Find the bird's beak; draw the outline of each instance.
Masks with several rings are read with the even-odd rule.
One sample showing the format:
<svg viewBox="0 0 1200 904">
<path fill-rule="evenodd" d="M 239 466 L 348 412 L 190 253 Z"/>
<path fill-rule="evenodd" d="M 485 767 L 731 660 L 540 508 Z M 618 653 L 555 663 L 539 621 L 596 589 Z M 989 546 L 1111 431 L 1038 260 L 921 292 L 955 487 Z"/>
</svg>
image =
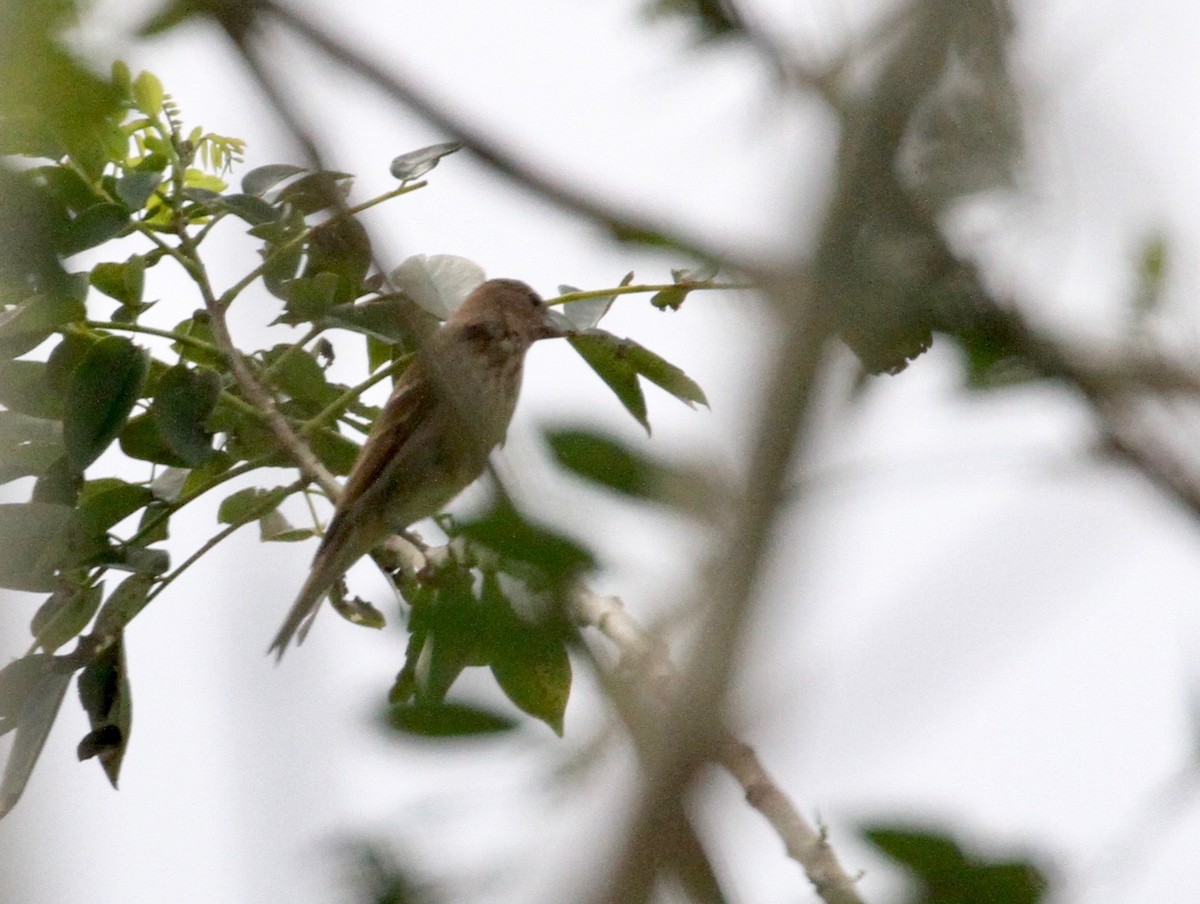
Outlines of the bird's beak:
<svg viewBox="0 0 1200 904">
<path fill-rule="evenodd" d="M 575 332 L 574 328 L 563 314 L 553 310 L 547 310 L 546 315 L 538 335 L 537 339 L 563 338 Z"/>
</svg>

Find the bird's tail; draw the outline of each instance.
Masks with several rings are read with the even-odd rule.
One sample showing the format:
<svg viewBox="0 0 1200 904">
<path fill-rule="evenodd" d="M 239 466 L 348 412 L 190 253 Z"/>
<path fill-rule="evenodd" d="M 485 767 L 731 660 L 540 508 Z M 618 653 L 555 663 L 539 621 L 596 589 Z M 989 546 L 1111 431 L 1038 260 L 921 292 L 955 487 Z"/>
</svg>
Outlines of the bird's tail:
<svg viewBox="0 0 1200 904">
<path fill-rule="evenodd" d="M 308 578 L 267 652 L 274 653 L 278 663 L 295 637 L 298 644 L 303 642 L 323 600 L 333 586 L 356 561 L 368 552 L 370 548 L 361 548 L 352 532 L 340 543 L 324 542 L 316 555 Z"/>
</svg>

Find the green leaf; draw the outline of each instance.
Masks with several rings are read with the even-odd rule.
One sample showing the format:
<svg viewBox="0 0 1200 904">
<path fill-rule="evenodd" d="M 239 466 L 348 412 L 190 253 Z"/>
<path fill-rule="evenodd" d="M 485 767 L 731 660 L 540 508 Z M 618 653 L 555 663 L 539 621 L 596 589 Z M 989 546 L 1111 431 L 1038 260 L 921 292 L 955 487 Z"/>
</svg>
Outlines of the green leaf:
<svg viewBox="0 0 1200 904">
<path fill-rule="evenodd" d="M 980 902 L 999 904 L 1036 904 L 1043 899 L 1047 886 L 1044 876 L 1033 863 L 1018 861 L 989 862 L 967 854 L 951 837 L 942 834 L 891 826 L 864 829 L 863 835 L 889 856 L 903 865 L 920 881 L 920 897 L 913 899 L 916 904 L 976 904 Z"/>
<path fill-rule="evenodd" d="M 334 304 L 340 278 L 335 273 L 323 272 L 310 277 L 285 280 L 280 287 L 285 300 L 285 311 L 276 322 L 292 325 L 314 322 L 324 316 Z"/>
<path fill-rule="evenodd" d="M 112 786 L 117 788 L 120 769 L 130 736 L 132 713 L 131 693 L 122 637 L 118 637 L 83 669 L 78 678 L 78 689 L 81 702 L 90 722 L 91 730 L 80 743 L 77 752 L 80 760 L 97 757 Z"/>
<path fill-rule="evenodd" d="M 0 669 L 0 736 L 7 734 L 16 728 L 20 722 L 22 711 L 30 696 L 35 690 L 52 661 L 51 657 L 44 654 L 33 653 L 12 661 Z"/>
<path fill-rule="evenodd" d="M 201 311 L 177 325 L 172 332 L 192 338 L 213 347 L 211 351 L 205 348 L 199 348 L 189 343 L 174 342 L 170 348 L 186 361 L 214 368 L 223 373 L 227 367 L 224 357 L 217 351 L 210 323 L 206 312 Z"/>
<path fill-rule="evenodd" d="M 690 288 L 685 286 L 675 286 L 659 291 L 651 299 L 651 304 L 661 310 L 678 310 L 686 298 Z"/>
<path fill-rule="evenodd" d="M 251 487 L 238 491 L 227 497 L 221 502 L 218 511 L 218 523 L 233 525 L 242 525 L 263 517 L 266 513 L 275 509 L 293 491 L 286 487 L 278 487 L 268 490 Z"/>
<path fill-rule="evenodd" d="M 271 381 L 291 399 L 301 403 L 310 414 L 315 414 L 339 397 L 341 392 L 329 384 L 324 371 L 312 353 L 292 345 L 278 345 L 264 353 L 264 358 L 271 372 Z"/>
<path fill-rule="evenodd" d="M 624 353 L 627 360 L 639 374 L 691 407 L 696 403 L 708 405 L 706 397 L 701 388 L 680 369 L 632 340 L 622 340 L 626 345 Z"/>
<path fill-rule="evenodd" d="M 509 731 L 518 726 L 516 720 L 480 708 L 457 702 L 398 704 L 389 708 L 387 715 L 387 724 L 397 731 L 410 735 L 428 738 L 455 738 L 486 735 Z"/>
<path fill-rule="evenodd" d="M 98 458 L 118 435 L 139 396 L 148 368 L 146 353 L 124 337 L 108 336 L 95 343 L 70 378 L 64 403 L 64 440 L 69 460 L 77 470 L 82 471 Z"/>
<path fill-rule="evenodd" d="M 328 311 L 327 321 L 334 326 L 351 330 L 388 343 L 397 343 L 406 351 L 416 350 L 418 337 L 429 334 L 438 327 L 438 319 L 405 297 L 393 297 L 350 305 L 336 305 Z"/>
<path fill-rule="evenodd" d="M 572 682 L 572 671 L 565 641 L 556 625 L 544 626 L 525 623 L 513 613 L 511 605 L 502 593 L 496 574 L 488 574 L 484 582 L 484 599 L 493 615 L 489 640 L 490 668 L 499 686 L 515 706 L 544 722 L 560 737 L 563 733 L 563 720 Z"/>
<path fill-rule="evenodd" d="M 99 638 L 116 638 L 125 627 L 147 604 L 149 593 L 157 581 L 157 577 L 149 573 L 135 573 L 118 585 L 101 607 L 93 628 L 93 635 Z"/>
<path fill-rule="evenodd" d="M 125 306 L 135 306 L 141 303 L 144 290 L 145 258 L 140 255 L 133 255 L 124 263 L 99 263 L 90 272 L 90 283 L 101 292 L 115 299 Z"/>
<path fill-rule="evenodd" d="M 178 468 L 186 468 L 189 464 L 171 449 L 159 431 L 155 418 L 151 414 L 147 413 L 130 418 L 121 430 L 119 437 L 119 445 L 123 453 L 130 458 Z"/>
<path fill-rule="evenodd" d="M 436 166 L 442 158 L 461 149 L 463 145 L 459 142 L 449 142 L 436 144 L 403 154 L 394 158 L 390 166 L 390 174 L 399 181 L 404 182 L 419 178 Z"/>
<path fill-rule="evenodd" d="M 55 573 L 67 560 L 69 551 L 68 536 L 75 519 L 75 512 L 70 506 L 35 502 L 0 505 L 0 587 L 37 592 L 48 592 L 56 589 Z"/>
<path fill-rule="evenodd" d="M 277 185 L 293 176 L 306 172 L 306 168 L 290 164 L 270 164 L 253 169 L 244 175 L 241 183 L 242 191 L 247 195 L 261 197 Z"/>
<path fill-rule="evenodd" d="M 594 330 L 568 337 L 568 341 L 594 371 L 611 389 L 628 412 L 650 433 L 645 400 L 635 369 L 620 353 L 620 340 L 603 331 Z"/>
<path fill-rule="evenodd" d="M 164 96 L 164 90 L 159 78 L 147 71 L 142 71 L 134 80 L 131 87 L 134 103 L 141 112 L 151 117 L 157 117 L 162 111 Z"/>
<path fill-rule="evenodd" d="M 128 226 L 130 217 L 129 211 L 123 204 L 109 203 L 100 203 L 84 211 L 71 222 L 60 239 L 58 250 L 61 255 L 70 256 L 100 245 L 118 236 Z"/>
<path fill-rule="evenodd" d="M 16 733 L 0 786 L 0 819 L 10 812 L 20 799 L 54 722 L 69 684 L 71 673 L 59 667 L 51 657 L 35 655 L 25 658 L 34 662 L 37 676 L 24 695 L 17 720 Z"/>
<path fill-rule="evenodd" d="M 338 431 L 328 427 L 323 427 L 309 434 L 307 438 L 318 459 L 335 475 L 344 476 L 349 474 L 359 454 L 360 446 Z"/>
<path fill-rule="evenodd" d="M 312 529 L 299 529 L 294 527 L 277 508 L 266 513 L 259 519 L 260 529 L 260 539 L 266 542 L 295 542 L 314 537 L 315 533 Z"/>
<path fill-rule="evenodd" d="M 583 573 L 594 567 L 594 559 L 589 552 L 565 536 L 530 522 L 505 501 L 497 501 L 482 516 L 458 526 L 458 533 L 487 547 L 503 558 L 521 563 L 535 570 L 540 578 L 550 586 L 559 589 L 566 587 Z"/>
<path fill-rule="evenodd" d="M 48 653 L 52 653 L 66 643 L 75 638 L 83 631 L 97 611 L 102 597 L 103 585 L 87 585 L 81 586 L 72 584 L 58 588 L 39 608 L 31 621 L 31 631 L 38 645 Z"/>
<path fill-rule="evenodd" d="M 116 478 L 105 478 L 86 482 L 79 493 L 78 504 L 80 530 L 89 536 L 102 534 L 134 513 L 154 501 L 153 493 L 147 487 L 130 484 Z"/>
<path fill-rule="evenodd" d="M 220 396 L 222 385 L 220 376 L 214 371 L 206 368 L 190 369 L 182 363 L 167 370 L 158 380 L 150 410 L 157 431 L 170 451 L 189 466 L 198 466 L 216 453 L 212 446 L 212 435 L 206 428 L 206 421 L 215 408 Z"/>
<path fill-rule="evenodd" d="M 142 209 L 154 194 L 162 180 L 162 174 L 158 172 L 145 170 L 135 170 L 118 179 L 116 187 L 116 194 L 129 210 L 138 211 Z"/>
<path fill-rule="evenodd" d="M 72 469 L 66 458 L 65 453 L 61 453 L 41 474 L 35 484 L 32 495 L 32 501 L 74 507 L 83 481 L 83 476 Z"/>
</svg>

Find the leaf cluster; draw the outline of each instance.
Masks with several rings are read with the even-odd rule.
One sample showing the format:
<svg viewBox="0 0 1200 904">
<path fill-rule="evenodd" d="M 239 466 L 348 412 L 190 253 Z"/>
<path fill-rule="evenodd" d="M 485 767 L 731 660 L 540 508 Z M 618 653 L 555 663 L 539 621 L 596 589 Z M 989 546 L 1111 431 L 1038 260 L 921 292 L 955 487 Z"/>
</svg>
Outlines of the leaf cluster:
<svg viewBox="0 0 1200 904">
<path fill-rule="evenodd" d="M 284 485 L 245 485 L 261 468 L 298 468 L 274 417 L 333 475 L 347 475 L 378 410 L 361 399 L 368 388 L 402 371 L 423 339 L 484 276 L 475 264 L 449 255 L 413 256 L 388 277 L 377 271 L 358 212 L 424 187 L 423 176 L 459 146 L 445 143 L 402 155 L 391 163 L 396 186 L 369 201 L 351 204 L 352 177 L 283 163 L 256 167 L 232 186 L 226 179 L 245 151 L 240 141 L 183 125 L 181 112 L 154 75 L 117 65 L 101 89 L 108 101 L 83 123 L 44 120 L 35 131 L 43 140 L 8 146 L 1 162 L 0 357 L 0 483 L 23 482 L 28 498 L 0 506 L 0 587 L 45 595 L 31 620 L 29 652 L 0 671 L 0 730 L 17 732 L 0 790 L 0 816 L 19 799 L 73 675 L 92 728 L 79 744 L 79 757 L 97 759 L 115 786 L 130 737 L 132 711 L 124 628 L 212 548 L 244 525 L 257 523 L 263 541 L 295 542 L 320 532 L 319 522 L 295 526 L 283 510 L 314 491 L 307 473 Z M 462 557 L 417 576 L 395 576 L 411 612 L 409 653 L 392 695 L 392 723 L 428 733 L 464 730 L 445 694 L 464 667 L 486 665 L 512 703 L 560 732 L 571 679 L 561 598 L 592 561 L 587 551 L 499 504 L 489 515 L 450 531 Z M 571 343 L 645 429 L 650 430 L 640 380 L 654 383 L 689 404 L 705 402 L 702 390 L 681 371 L 637 343 L 596 327 L 616 294 L 706 288 L 715 274 L 695 278 L 679 271 L 672 286 L 632 287 L 632 274 L 604 300 L 557 300 L 573 332 Z M 550 439 L 557 460 L 587 479 L 640 499 L 662 498 L 667 470 L 602 437 L 560 432 Z M 253 290 L 277 328 L 300 331 L 300 337 L 255 350 L 235 349 L 224 322 L 229 307 Z M 214 286 L 205 263 L 209 237 L 218 229 L 239 231 L 258 249 L 259 263 L 229 286 Z M 225 490 L 212 536 L 178 563 L 172 561 L 171 522 L 198 499 Z M 355 387 L 328 379 L 336 342 L 365 343 L 370 373 Z M 196 291 L 192 302 L 154 296 L 161 268 L 180 269 Z M 336 608 L 351 621 L 381 627 L 384 619 L 370 603 L 335 595 Z M 521 606 L 535 598 L 550 615 L 531 617 Z"/>
</svg>

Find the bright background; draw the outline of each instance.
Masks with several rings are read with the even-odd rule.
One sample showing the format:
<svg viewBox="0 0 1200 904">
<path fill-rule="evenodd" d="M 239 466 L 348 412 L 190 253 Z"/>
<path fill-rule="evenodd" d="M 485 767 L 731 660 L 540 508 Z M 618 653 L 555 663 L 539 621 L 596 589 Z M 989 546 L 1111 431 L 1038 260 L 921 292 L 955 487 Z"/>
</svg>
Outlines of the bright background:
<svg viewBox="0 0 1200 904">
<path fill-rule="evenodd" d="M 1188 707 L 1200 645 L 1200 537 L 1195 524 L 1138 477 L 1096 457 L 1086 411 L 1067 393 L 1044 385 L 968 396 L 952 349 L 942 345 L 850 406 L 851 361 L 831 391 L 788 527 L 778 539 L 768 598 L 739 687 L 741 731 L 804 811 L 829 823 L 836 848 L 871 902 L 897 893 L 893 875 L 853 836 L 856 825 L 900 819 L 949 830 L 993 856 L 1036 855 L 1072 902 L 1160 902 L 1200 885 L 1200 816 L 1185 771 L 1194 734 Z M 137 619 L 126 636 L 137 716 L 118 794 L 94 766 L 73 761 L 86 720 L 69 699 L 21 805 L 0 827 L 0 873 L 23 904 L 349 900 L 338 844 L 365 837 L 398 846 L 461 901 L 572 901 L 609 850 L 633 772 L 628 749 L 610 738 L 599 766 L 564 771 L 606 734 L 607 716 L 582 666 L 562 742 L 536 723 L 506 738 L 449 748 L 388 738 L 372 720 L 403 655 L 402 632 L 361 632 L 328 615 L 279 669 L 262 653 L 308 568 L 312 545 L 259 544 L 252 527 L 222 547 Z M 410 74 L 439 98 L 545 168 L 715 240 L 780 254 L 806 247 L 829 189 L 835 121 L 819 104 L 778 103 L 759 60 L 719 44 L 696 50 L 681 24 L 645 25 L 635 3 L 309 2 L 302 5 L 373 58 Z M 1020 4 L 1016 65 L 1029 123 L 1029 162 L 1017 192 L 964 210 L 960 232 L 999 291 L 1019 298 L 1035 316 L 1093 342 L 1117 336 L 1133 292 L 1138 247 L 1156 230 L 1169 236 L 1173 263 L 1155 331 L 1176 348 L 1195 347 L 1200 138 L 1194 113 L 1200 9 L 1191 3 L 1044 0 Z M 561 423 L 598 423 L 658 454 L 688 456 L 734 475 L 751 432 L 770 343 L 769 320 L 753 295 L 695 294 L 678 314 L 656 312 L 642 299 L 621 299 L 605 323 L 679 364 L 707 390 L 712 410 L 690 411 L 659 392 L 651 396 L 651 442 L 565 345 L 535 347 L 505 459 L 528 505 L 596 546 L 606 566 L 595 582 L 647 623 L 683 599 L 714 538 L 677 520 L 590 493 L 546 465 L 538 428 Z M 499 180 L 464 153 L 445 159 L 426 188 L 370 217 L 379 255 L 395 264 L 411 253 L 458 253 L 552 295 L 560 282 L 594 289 L 615 284 L 628 269 L 657 282 L 679 261 L 609 244 L 600 233 Z M 234 55 L 212 28 L 191 26 L 154 43 L 127 46 L 123 35 L 151 4 L 103 0 L 85 37 L 100 62 L 119 56 L 160 76 L 189 123 L 249 141 L 246 167 L 300 158 Z M 334 167 L 357 174 L 356 199 L 385 190 L 392 156 L 445 138 L 304 49 L 278 41 L 274 57 Z M 775 904 L 813 898 L 803 877 L 730 781 L 716 774 L 703 798 L 708 838 L 738 900 Z M 763 1 L 754 8 L 815 55 L 835 52 L 860 32 L 879 4 Z M 0 656 L 20 655 L 35 600 L 11 594 Z M 250 343 L 273 312 L 247 298 L 233 326 Z M 173 540 L 189 550 L 215 529 L 215 501 Z M 232 236 L 216 273 L 232 280 L 254 262 Z M 183 284 L 163 280 L 156 293 L 183 313 L 199 305 Z M 354 578 L 386 600 L 383 581 L 360 567 Z M 338 366 L 353 374 L 355 345 L 347 340 Z M 464 684 L 489 700 L 486 679 Z"/>
</svg>

